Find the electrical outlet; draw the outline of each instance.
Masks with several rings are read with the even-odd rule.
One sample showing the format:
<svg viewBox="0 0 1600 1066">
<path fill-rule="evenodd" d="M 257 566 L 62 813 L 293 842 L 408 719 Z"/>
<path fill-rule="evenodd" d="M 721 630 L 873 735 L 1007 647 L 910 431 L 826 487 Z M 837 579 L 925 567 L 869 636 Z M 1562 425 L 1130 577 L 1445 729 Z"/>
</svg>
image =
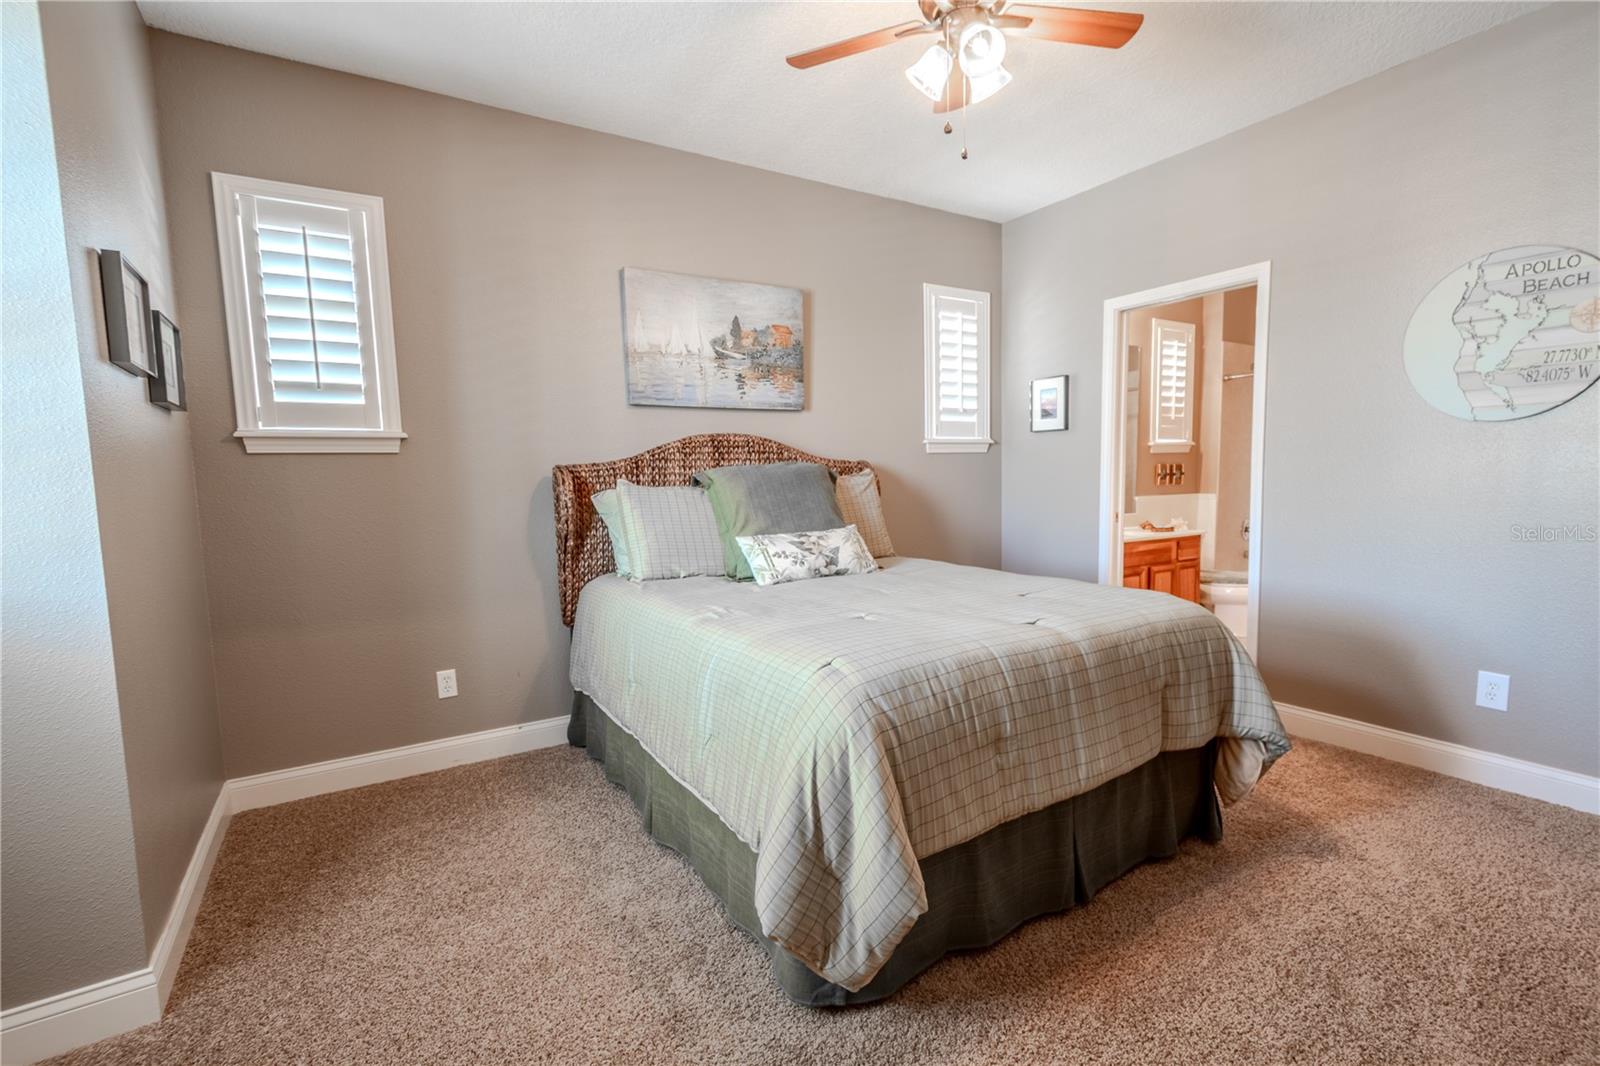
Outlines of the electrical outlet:
<svg viewBox="0 0 1600 1066">
<path fill-rule="evenodd" d="M 1476 703 L 1480 707 L 1504 712 L 1508 710 L 1509 675 L 1484 671 L 1478 672 Z"/>
<path fill-rule="evenodd" d="M 452 669 L 438 671 L 436 675 L 438 695 L 439 699 L 451 698 L 458 695 L 456 671 Z"/>
</svg>

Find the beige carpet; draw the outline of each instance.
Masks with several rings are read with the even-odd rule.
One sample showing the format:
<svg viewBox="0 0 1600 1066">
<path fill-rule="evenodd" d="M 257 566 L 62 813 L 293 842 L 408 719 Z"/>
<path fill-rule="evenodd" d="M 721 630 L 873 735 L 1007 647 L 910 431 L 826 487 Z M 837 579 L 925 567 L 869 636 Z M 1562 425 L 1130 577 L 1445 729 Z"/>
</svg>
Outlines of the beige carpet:
<svg viewBox="0 0 1600 1066">
<path fill-rule="evenodd" d="M 948 958 L 887 1003 L 836 1013 L 792 1007 L 771 984 L 761 950 L 731 926 L 685 864 L 641 834 L 633 807 L 580 752 L 561 748 L 243 814 L 232 823 L 163 1022 L 58 1059 L 62 1063 L 773 1063 L 1508 1063 L 1600 1063 L 1600 819 L 1331 748 L 1302 742 L 1228 818 L 1221 845 L 1187 844 L 1177 859 L 1140 868 L 1080 910 L 1030 923 L 993 949 Z"/>
</svg>

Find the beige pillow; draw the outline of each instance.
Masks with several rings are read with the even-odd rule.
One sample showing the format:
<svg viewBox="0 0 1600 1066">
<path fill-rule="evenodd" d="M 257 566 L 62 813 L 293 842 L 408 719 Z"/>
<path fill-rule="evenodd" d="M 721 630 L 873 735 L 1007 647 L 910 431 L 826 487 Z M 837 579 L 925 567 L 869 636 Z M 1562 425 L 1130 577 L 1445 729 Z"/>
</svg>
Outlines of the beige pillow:
<svg viewBox="0 0 1600 1066">
<path fill-rule="evenodd" d="M 836 483 L 836 501 L 845 523 L 855 526 L 873 556 L 879 558 L 896 555 L 883 515 L 875 471 L 868 469 L 855 474 L 839 476 Z"/>
</svg>

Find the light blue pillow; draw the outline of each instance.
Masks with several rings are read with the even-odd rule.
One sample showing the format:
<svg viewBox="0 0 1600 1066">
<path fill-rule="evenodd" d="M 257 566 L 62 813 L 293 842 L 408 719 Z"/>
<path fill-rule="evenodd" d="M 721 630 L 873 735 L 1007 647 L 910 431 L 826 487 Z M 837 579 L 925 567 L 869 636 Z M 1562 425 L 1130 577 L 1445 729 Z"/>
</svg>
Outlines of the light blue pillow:
<svg viewBox="0 0 1600 1066">
<path fill-rule="evenodd" d="M 627 547 L 627 543 L 618 494 L 615 489 L 607 489 L 593 495 L 591 499 L 592 504 L 606 527 L 611 543 L 617 573 L 624 577 L 632 577 Z"/>
<path fill-rule="evenodd" d="M 716 518 L 704 491 L 692 486 L 640 486 L 620 478 L 615 486 L 621 531 L 626 541 L 630 580 L 641 581 L 709 575 L 722 576 L 723 559 Z"/>
</svg>

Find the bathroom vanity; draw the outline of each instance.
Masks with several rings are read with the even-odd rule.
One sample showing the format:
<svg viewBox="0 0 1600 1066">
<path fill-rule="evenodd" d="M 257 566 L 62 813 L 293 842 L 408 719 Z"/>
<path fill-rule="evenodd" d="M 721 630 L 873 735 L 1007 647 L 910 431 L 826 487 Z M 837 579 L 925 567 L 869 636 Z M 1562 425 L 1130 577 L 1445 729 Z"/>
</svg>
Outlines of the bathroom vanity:
<svg viewBox="0 0 1600 1066">
<path fill-rule="evenodd" d="M 1132 529 L 1124 531 L 1123 560 L 1123 586 L 1163 591 L 1193 602 L 1200 601 L 1200 561 L 1201 531 L 1191 530 L 1157 532 Z"/>
</svg>

